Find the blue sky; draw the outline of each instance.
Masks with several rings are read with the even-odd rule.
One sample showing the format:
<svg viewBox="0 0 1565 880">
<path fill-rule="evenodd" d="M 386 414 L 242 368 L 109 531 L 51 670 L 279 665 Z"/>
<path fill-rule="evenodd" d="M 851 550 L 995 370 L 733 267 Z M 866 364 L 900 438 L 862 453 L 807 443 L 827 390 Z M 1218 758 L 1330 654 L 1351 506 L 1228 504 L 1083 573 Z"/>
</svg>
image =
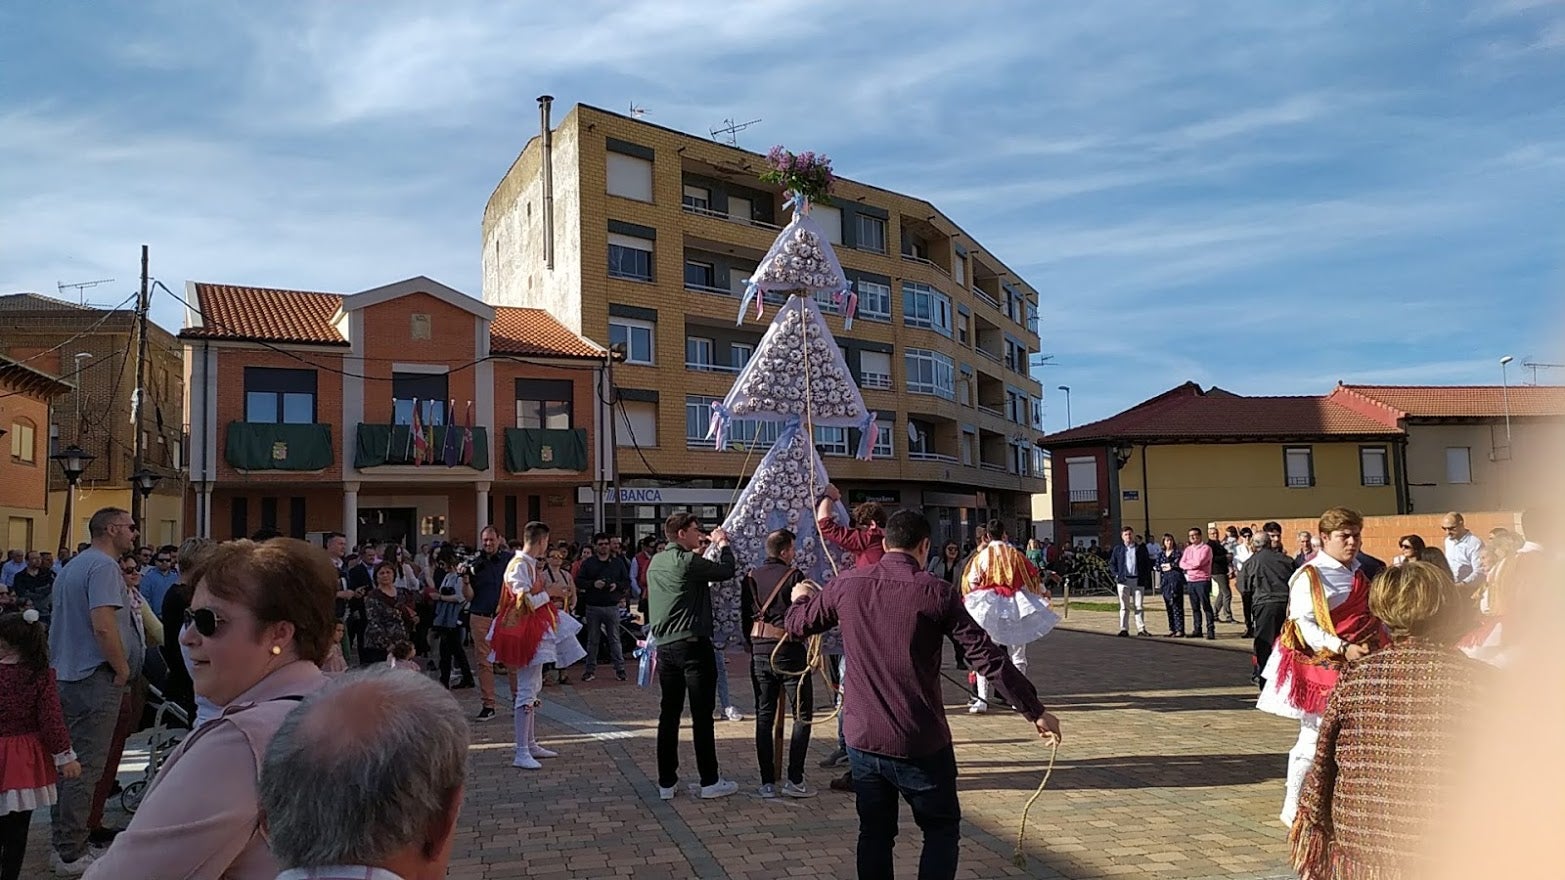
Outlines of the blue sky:
<svg viewBox="0 0 1565 880">
<path fill-rule="evenodd" d="M 763 151 L 773 143 L 830 153 L 840 174 L 929 198 L 1042 292 L 1043 348 L 1059 365 L 1042 371 L 1050 431 L 1065 427 L 1059 384 L 1072 385 L 1074 423 L 1100 418 L 1188 379 L 1247 393 L 1325 393 L 1336 380 L 1414 383 L 1498 382 L 1501 354 L 1561 363 L 1558 307 L 1565 277 L 1565 4 L 1532 0 L 1473 3 L 1097 3 L 976 2 L 962 6 L 889 2 L 577 0 L 567 4 L 92 3 L 5 4 L 0 26 L 0 291 L 56 292 L 55 282 L 118 278 L 93 298 L 115 303 L 133 289 L 140 243 L 152 245 L 154 274 L 177 290 L 185 279 L 351 291 L 422 273 L 478 295 L 480 220 L 486 197 L 537 124 L 535 95 L 555 94 L 558 118 L 576 101 L 623 111 L 633 100 L 662 125 L 703 133 L 727 117 L 765 120 L 741 136 L 741 145 Z M 154 317 L 177 328 L 181 310 L 165 296 Z"/>
</svg>

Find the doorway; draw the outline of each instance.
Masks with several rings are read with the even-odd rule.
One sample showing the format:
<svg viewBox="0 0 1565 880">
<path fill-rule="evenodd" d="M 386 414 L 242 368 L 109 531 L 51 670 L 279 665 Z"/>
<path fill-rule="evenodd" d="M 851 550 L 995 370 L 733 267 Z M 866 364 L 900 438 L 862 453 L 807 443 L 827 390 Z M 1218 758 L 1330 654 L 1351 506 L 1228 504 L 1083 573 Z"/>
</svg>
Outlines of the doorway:
<svg viewBox="0 0 1565 880">
<path fill-rule="evenodd" d="M 358 538 L 361 544 L 369 543 L 379 545 L 396 542 L 411 551 L 416 549 L 412 542 L 415 532 L 417 517 L 417 507 L 378 507 L 374 508 L 359 508 L 358 513 Z"/>
</svg>

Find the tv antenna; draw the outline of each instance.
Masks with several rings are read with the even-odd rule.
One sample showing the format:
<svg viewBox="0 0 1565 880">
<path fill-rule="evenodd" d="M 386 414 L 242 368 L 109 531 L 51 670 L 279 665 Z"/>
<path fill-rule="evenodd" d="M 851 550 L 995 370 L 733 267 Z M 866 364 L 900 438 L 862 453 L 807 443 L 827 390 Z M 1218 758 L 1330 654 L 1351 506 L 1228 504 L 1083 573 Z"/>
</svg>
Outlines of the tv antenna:
<svg viewBox="0 0 1565 880">
<path fill-rule="evenodd" d="M 1565 369 L 1565 364 L 1547 363 L 1538 362 L 1531 359 L 1527 359 L 1523 361 L 1522 366 L 1530 371 L 1531 375 L 1528 385 L 1538 385 L 1538 371 L 1541 369 L 1549 370 L 1560 369 Z"/>
<path fill-rule="evenodd" d="M 79 304 L 85 307 L 85 290 L 91 288 L 104 284 L 111 283 L 115 280 L 111 278 L 77 283 L 67 284 L 63 282 L 57 282 L 57 289 L 62 298 L 65 296 L 65 292 L 68 288 L 76 290 L 79 300 Z"/>
<path fill-rule="evenodd" d="M 759 123 L 763 120 L 758 118 L 741 123 L 737 123 L 731 118 L 724 118 L 722 127 L 711 129 L 711 136 L 716 141 L 737 147 L 737 134 L 751 126 Z"/>
<path fill-rule="evenodd" d="M 1030 367 L 1035 368 L 1059 366 L 1059 364 L 1051 362 L 1056 358 L 1054 354 L 1045 355 L 1041 353 L 1033 353 L 1030 357 Z"/>
<path fill-rule="evenodd" d="M 648 109 L 642 106 L 638 106 L 634 101 L 631 101 L 629 107 L 629 115 L 634 119 L 640 119 L 649 113 Z"/>
</svg>

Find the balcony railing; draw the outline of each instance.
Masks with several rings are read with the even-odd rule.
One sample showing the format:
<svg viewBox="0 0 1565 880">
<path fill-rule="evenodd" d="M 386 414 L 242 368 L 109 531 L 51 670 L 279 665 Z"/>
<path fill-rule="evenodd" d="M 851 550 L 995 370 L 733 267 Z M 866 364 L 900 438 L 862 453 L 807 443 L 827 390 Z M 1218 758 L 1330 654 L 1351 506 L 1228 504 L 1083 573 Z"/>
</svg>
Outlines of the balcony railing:
<svg viewBox="0 0 1565 880">
<path fill-rule="evenodd" d="M 950 274 L 942 267 L 929 259 L 905 252 L 901 254 L 902 259 L 907 261 L 926 265 L 933 268 L 948 278 Z"/>
<path fill-rule="evenodd" d="M 980 467 L 982 470 L 1001 473 L 1008 472 L 1007 466 L 1003 464 L 998 464 L 981 460 Z"/>
<path fill-rule="evenodd" d="M 297 471 L 318 471 L 330 466 L 334 460 L 330 424 L 255 423 L 235 421 L 228 424 L 225 442 L 225 460 L 233 469 L 245 471 L 274 470 Z"/>
<path fill-rule="evenodd" d="M 1003 411 L 997 408 L 980 403 L 978 406 L 979 410 L 986 413 L 1004 419 L 1005 415 Z"/>
<path fill-rule="evenodd" d="M 1001 355 L 990 351 L 980 346 L 975 348 L 975 351 L 981 356 L 997 363 L 1001 363 L 1002 361 Z"/>
<path fill-rule="evenodd" d="M 957 457 L 938 453 L 913 451 L 909 450 L 907 457 L 910 461 L 928 461 L 950 463 L 957 463 Z"/>
<path fill-rule="evenodd" d="M 1003 311 L 1001 304 L 995 297 L 975 285 L 972 289 L 975 296 L 982 301 L 987 303 L 997 310 Z"/>
<path fill-rule="evenodd" d="M 732 297 L 737 295 L 735 292 L 729 289 L 716 286 L 697 283 L 686 281 L 683 286 L 687 290 L 716 295 Z"/>
<path fill-rule="evenodd" d="M 687 361 L 685 364 L 686 369 L 695 371 L 737 374 L 742 367 L 712 363 L 694 362 Z"/>
<path fill-rule="evenodd" d="M 1096 503 L 1098 499 L 1098 493 L 1096 488 L 1091 489 L 1069 490 L 1069 499 L 1072 503 L 1081 502 L 1089 502 Z"/>
<path fill-rule="evenodd" d="M 360 423 L 357 427 L 354 467 L 361 469 L 386 465 L 414 465 L 415 452 L 409 425 L 396 425 Z M 429 447 L 424 466 L 444 466 L 448 458 L 463 465 L 465 429 L 459 426 L 437 425 L 425 428 L 424 438 Z M 489 439 L 486 427 L 471 427 L 472 437 L 472 451 L 465 465 L 473 470 L 482 471 L 489 469 L 490 455 Z"/>
<path fill-rule="evenodd" d="M 892 380 L 891 375 L 874 372 L 863 372 L 862 375 L 861 387 L 868 389 L 875 389 L 888 390 L 892 388 Z"/>
<path fill-rule="evenodd" d="M 728 221 L 740 225 L 748 226 L 776 231 L 783 227 L 773 224 L 748 218 L 736 217 L 727 213 L 684 203 L 683 208 L 684 212 Z"/>
<path fill-rule="evenodd" d="M 503 433 L 505 466 L 507 471 L 518 474 L 538 470 L 586 471 L 590 465 L 586 429 L 540 429 L 506 428 Z"/>
</svg>

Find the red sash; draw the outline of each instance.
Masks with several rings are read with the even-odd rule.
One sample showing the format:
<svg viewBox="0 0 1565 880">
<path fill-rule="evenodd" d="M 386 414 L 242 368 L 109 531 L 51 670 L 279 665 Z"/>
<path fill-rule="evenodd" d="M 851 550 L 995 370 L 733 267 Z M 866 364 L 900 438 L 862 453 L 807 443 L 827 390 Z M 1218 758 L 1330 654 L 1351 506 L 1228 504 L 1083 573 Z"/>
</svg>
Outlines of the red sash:
<svg viewBox="0 0 1565 880">
<path fill-rule="evenodd" d="M 1306 713 L 1323 714 L 1329 697 L 1346 662 L 1344 657 L 1324 650 L 1316 651 L 1310 648 L 1298 633 L 1294 620 L 1286 623 L 1277 643 L 1279 655 L 1278 688 L 1285 691 L 1289 703 Z M 1355 572 L 1348 597 L 1334 609 L 1328 609 L 1320 576 L 1310 565 L 1303 568 L 1309 580 L 1316 618 L 1324 630 L 1348 643 L 1364 644 L 1373 651 L 1388 642 L 1383 625 L 1368 609 L 1369 582 L 1362 572 Z"/>
<path fill-rule="evenodd" d="M 496 660 L 515 670 L 528 666 L 536 655 L 543 641 L 557 624 L 557 612 L 552 602 L 533 609 L 526 596 L 518 594 L 507 585 L 502 591 L 501 604 L 494 622 L 494 637 L 489 641 Z"/>
</svg>

